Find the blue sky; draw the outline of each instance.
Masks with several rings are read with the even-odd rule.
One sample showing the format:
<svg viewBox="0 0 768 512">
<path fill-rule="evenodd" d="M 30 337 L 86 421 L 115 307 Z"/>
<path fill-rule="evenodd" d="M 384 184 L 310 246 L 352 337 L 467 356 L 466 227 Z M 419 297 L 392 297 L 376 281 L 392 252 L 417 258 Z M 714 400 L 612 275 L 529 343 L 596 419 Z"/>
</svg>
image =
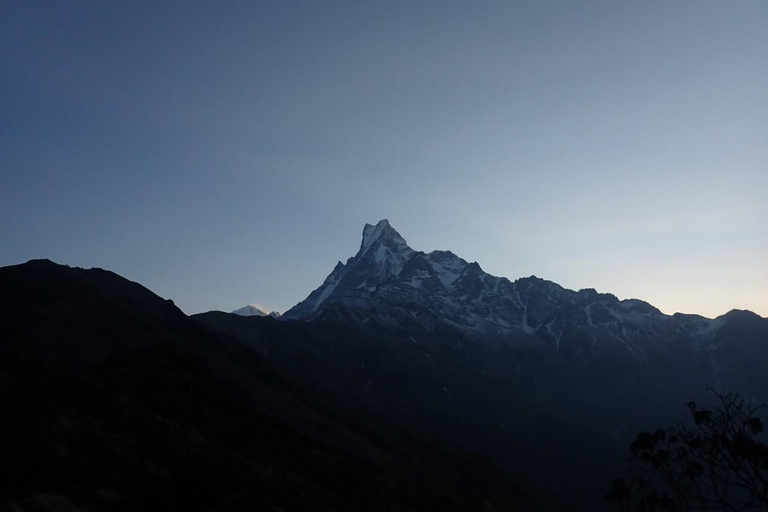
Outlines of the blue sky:
<svg viewBox="0 0 768 512">
<path fill-rule="evenodd" d="M 10 2 L 2 6 L 0 39 L 0 266 L 42 257 L 76 266 L 109 268 L 173 300 L 187 313 L 255 304 L 284 311 L 320 284 L 336 263 L 356 253 L 364 223 L 387 217 L 416 250 L 448 249 L 496 274 L 514 279 L 534 274 L 575 289 L 588 287 L 649 301 L 668 313 L 679 311 L 715 316 L 737 307 L 768 315 L 768 23 L 768 1 L 528 2 Z"/>
</svg>

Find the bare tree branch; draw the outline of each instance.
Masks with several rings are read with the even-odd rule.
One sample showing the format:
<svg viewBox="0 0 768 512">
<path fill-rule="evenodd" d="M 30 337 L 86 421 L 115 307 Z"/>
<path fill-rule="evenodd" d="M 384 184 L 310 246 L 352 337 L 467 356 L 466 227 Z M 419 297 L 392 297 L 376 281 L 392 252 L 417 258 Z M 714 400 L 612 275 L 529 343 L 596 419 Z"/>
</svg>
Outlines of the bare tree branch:
<svg viewBox="0 0 768 512">
<path fill-rule="evenodd" d="M 754 406 L 735 393 L 724 394 L 708 387 L 718 400 L 718 405 L 712 410 L 700 409 L 693 401 L 687 405 L 693 420 L 693 426 L 683 424 L 653 433 L 641 432 L 631 446 L 633 456 L 629 482 L 618 478 L 605 498 L 625 511 L 653 511 L 658 510 L 681 511 L 717 511 L 740 512 L 752 510 L 768 510 L 768 448 L 755 437 L 763 431 L 762 422 L 756 413 L 765 406 Z"/>
</svg>

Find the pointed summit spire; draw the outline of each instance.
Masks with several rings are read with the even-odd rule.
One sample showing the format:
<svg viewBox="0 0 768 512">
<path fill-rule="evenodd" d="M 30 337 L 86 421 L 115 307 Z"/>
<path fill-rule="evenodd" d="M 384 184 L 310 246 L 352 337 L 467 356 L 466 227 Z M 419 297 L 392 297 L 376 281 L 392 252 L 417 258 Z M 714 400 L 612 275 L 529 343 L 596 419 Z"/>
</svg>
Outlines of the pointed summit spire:
<svg viewBox="0 0 768 512">
<path fill-rule="evenodd" d="M 386 228 L 392 229 L 387 219 L 381 219 L 375 226 L 370 224 L 366 223 L 363 230 L 363 236 L 360 249 L 358 254 L 361 255 L 365 254 L 370 247 L 381 235 Z"/>
<path fill-rule="evenodd" d="M 386 244 L 391 252 L 400 253 L 409 253 L 413 252 L 403 237 L 392 227 L 387 219 L 381 219 L 375 226 L 370 224 L 365 224 L 363 232 L 363 236 L 360 248 L 357 257 L 365 255 L 375 242 L 380 241 Z"/>
<path fill-rule="evenodd" d="M 362 296 L 369 297 L 376 291 L 380 284 L 397 277 L 402 271 L 407 262 L 418 253 L 409 247 L 401 235 L 392 227 L 387 219 L 382 219 L 375 225 L 365 224 L 362 240 L 358 253 L 353 257 L 348 259 L 346 265 L 339 262 L 320 287 L 313 291 L 308 297 L 286 313 L 284 318 L 305 318 L 316 317 L 326 305 L 339 299 Z"/>
</svg>

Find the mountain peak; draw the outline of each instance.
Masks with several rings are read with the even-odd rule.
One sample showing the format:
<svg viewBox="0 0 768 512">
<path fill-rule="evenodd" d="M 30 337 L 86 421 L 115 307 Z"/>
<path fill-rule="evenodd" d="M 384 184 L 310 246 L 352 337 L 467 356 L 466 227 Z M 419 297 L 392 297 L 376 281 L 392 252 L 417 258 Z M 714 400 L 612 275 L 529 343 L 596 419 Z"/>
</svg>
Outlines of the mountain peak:
<svg viewBox="0 0 768 512">
<path fill-rule="evenodd" d="M 247 305 L 243 307 L 233 311 L 230 313 L 242 316 L 256 316 L 260 317 L 269 316 L 274 318 L 278 318 L 282 315 L 276 311 L 269 312 L 255 305 Z"/>
<path fill-rule="evenodd" d="M 243 307 L 233 311 L 230 313 L 242 316 L 267 316 L 268 313 L 264 310 L 254 305 L 247 305 Z"/>
<path fill-rule="evenodd" d="M 399 232 L 392 227 L 387 219 L 382 219 L 375 225 L 365 224 L 360 248 L 357 257 L 365 255 L 372 246 L 378 241 L 382 242 L 391 251 L 397 253 L 409 253 L 413 252 Z"/>
<path fill-rule="evenodd" d="M 392 227 L 387 219 L 382 219 L 375 225 L 365 224 L 359 252 L 344 264 L 339 262 L 320 287 L 312 292 L 307 298 L 286 312 L 285 318 L 305 318 L 318 315 L 322 310 L 322 305 L 344 297 L 356 297 L 361 294 L 369 296 L 375 292 L 381 284 L 398 276 L 409 261 L 418 253 L 409 247 L 401 235 Z"/>
<path fill-rule="evenodd" d="M 366 223 L 364 227 L 364 231 L 378 228 L 391 227 L 390 223 L 389 222 L 386 218 L 379 221 L 374 225 L 372 225 L 368 223 Z"/>
</svg>

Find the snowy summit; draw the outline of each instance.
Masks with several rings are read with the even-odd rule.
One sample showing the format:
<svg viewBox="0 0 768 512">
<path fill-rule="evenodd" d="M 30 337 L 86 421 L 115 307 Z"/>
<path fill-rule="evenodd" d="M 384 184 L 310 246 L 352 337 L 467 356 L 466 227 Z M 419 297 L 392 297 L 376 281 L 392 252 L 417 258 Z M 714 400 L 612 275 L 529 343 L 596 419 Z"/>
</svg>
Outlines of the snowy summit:
<svg viewBox="0 0 768 512">
<path fill-rule="evenodd" d="M 265 311 L 258 307 L 254 305 L 248 305 L 231 312 L 232 314 L 236 314 L 242 316 L 270 316 L 276 318 L 281 316 L 279 312 L 275 311 L 269 312 Z"/>
</svg>

